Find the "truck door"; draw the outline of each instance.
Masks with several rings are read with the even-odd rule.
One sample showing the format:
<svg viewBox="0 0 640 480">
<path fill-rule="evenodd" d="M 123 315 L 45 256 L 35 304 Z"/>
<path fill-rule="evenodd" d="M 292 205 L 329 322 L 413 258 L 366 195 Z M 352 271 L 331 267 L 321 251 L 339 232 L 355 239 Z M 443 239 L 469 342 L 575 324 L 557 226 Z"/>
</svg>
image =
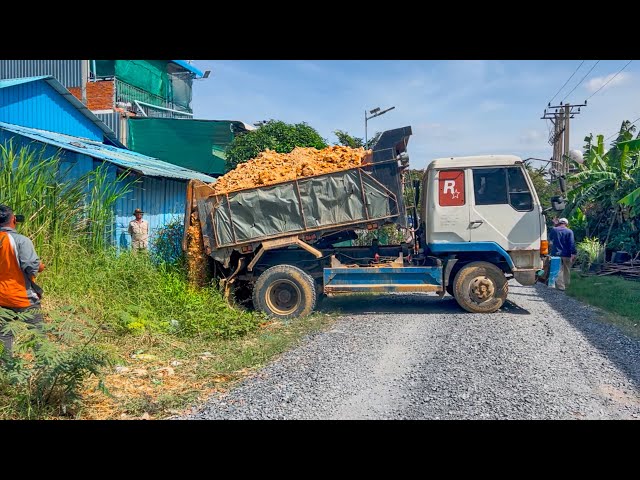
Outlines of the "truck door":
<svg viewBox="0 0 640 480">
<path fill-rule="evenodd" d="M 433 170 L 433 175 L 430 186 L 430 211 L 427 215 L 427 243 L 456 242 L 470 242 L 469 217 L 469 206 L 470 192 L 466 185 L 469 181 L 465 176 L 465 169 L 446 169 L 442 170 Z"/>
<path fill-rule="evenodd" d="M 469 224 L 471 241 L 494 241 L 507 251 L 518 250 L 538 250 L 540 246 L 540 238 L 541 232 L 539 208 L 535 199 L 537 198 L 520 165 L 507 167 L 481 167 L 472 169 L 473 185 L 469 186 L 471 195 Z"/>
</svg>

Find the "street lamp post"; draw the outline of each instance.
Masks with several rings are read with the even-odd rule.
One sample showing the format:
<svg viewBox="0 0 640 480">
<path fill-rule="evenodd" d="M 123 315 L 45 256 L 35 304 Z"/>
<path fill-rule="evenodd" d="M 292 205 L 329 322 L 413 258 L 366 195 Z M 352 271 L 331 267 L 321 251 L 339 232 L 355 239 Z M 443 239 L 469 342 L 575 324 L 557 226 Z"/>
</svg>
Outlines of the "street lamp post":
<svg viewBox="0 0 640 480">
<path fill-rule="evenodd" d="M 368 140 L 367 131 L 367 124 L 368 120 L 381 115 L 395 108 L 395 106 L 393 106 L 385 110 L 381 111 L 379 107 L 377 107 L 369 111 L 370 115 L 372 116 L 367 117 L 367 110 L 365 110 L 365 115 L 364 113 L 365 121 L 365 147 L 366 145 Z"/>
</svg>

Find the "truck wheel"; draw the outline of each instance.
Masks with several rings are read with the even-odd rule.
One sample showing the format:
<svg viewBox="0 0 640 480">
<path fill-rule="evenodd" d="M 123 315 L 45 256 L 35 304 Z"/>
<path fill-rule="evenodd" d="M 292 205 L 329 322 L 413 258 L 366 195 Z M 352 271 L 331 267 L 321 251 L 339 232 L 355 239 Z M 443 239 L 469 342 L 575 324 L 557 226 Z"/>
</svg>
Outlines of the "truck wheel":
<svg viewBox="0 0 640 480">
<path fill-rule="evenodd" d="M 467 264 L 458 272 L 453 283 L 453 291 L 455 299 L 462 308 L 473 313 L 489 313 L 494 312 L 500 308 L 506 300 L 508 292 L 508 284 L 503 271 L 493 264 L 486 262 L 479 261 Z"/>
<path fill-rule="evenodd" d="M 308 315 L 314 310 L 316 303 L 316 290 L 313 278 L 297 267 L 289 265 L 278 265 L 268 269 L 261 274 L 255 284 L 253 292 L 253 299 L 254 307 L 270 316 L 282 319 L 294 318 Z"/>
</svg>

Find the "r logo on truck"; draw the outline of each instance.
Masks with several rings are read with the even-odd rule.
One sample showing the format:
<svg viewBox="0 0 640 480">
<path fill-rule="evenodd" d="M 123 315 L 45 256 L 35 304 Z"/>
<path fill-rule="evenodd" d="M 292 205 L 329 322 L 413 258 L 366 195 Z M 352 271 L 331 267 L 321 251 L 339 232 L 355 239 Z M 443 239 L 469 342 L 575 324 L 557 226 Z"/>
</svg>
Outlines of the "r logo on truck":
<svg viewBox="0 0 640 480">
<path fill-rule="evenodd" d="M 440 206 L 461 206 L 465 204 L 464 177 L 464 170 L 444 170 L 439 172 L 439 202 Z"/>
</svg>

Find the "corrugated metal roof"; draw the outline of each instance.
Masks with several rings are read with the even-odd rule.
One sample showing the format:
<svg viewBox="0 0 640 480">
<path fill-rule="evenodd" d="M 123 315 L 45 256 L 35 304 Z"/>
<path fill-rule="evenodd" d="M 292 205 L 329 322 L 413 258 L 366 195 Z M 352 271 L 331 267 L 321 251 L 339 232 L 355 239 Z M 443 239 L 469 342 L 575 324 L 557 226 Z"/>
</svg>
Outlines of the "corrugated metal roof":
<svg viewBox="0 0 640 480">
<path fill-rule="evenodd" d="M 192 65 L 183 60 L 172 60 L 170 61 L 178 65 L 179 65 L 189 71 L 196 74 L 198 76 L 202 77 L 203 73 L 198 69 Z"/>
<path fill-rule="evenodd" d="M 83 60 L 36 60 L 32 59 L 26 60 L 12 59 L 14 60 L 0 60 L 0 78 L 4 79 L 8 79 L 28 77 L 44 75 L 52 75 L 61 83 L 66 87 L 77 87 L 81 85 L 82 71 L 81 64 Z"/>
<path fill-rule="evenodd" d="M 39 76 L 27 77 L 19 78 L 5 79 L 0 80 L 0 88 L 4 88 L 13 86 L 34 81 L 46 79 L 52 76 L 47 75 L 45 76 Z"/>
<path fill-rule="evenodd" d="M 188 179 L 198 179 L 208 183 L 215 182 L 215 178 L 204 174 L 175 165 L 132 151 L 103 144 L 99 142 L 63 134 L 0 122 L 0 128 L 35 140 L 109 162 L 126 169 L 130 169 L 144 175 L 154 177 Z"/>
<path fill-rule="evenodd" d="M 24 83 L 36 81 L 45 81 L 93 123 L 101 129 L 106 137 L 116 145 L 122 148 L 126 148 L 118 139 L 113 130 L 112 130 L 94 114 L 66 88 L 51 75 L 45 76 L 30 77 L 0 80 L 0 88 L 5 88 L 10 87 Z"/>
</svg>

